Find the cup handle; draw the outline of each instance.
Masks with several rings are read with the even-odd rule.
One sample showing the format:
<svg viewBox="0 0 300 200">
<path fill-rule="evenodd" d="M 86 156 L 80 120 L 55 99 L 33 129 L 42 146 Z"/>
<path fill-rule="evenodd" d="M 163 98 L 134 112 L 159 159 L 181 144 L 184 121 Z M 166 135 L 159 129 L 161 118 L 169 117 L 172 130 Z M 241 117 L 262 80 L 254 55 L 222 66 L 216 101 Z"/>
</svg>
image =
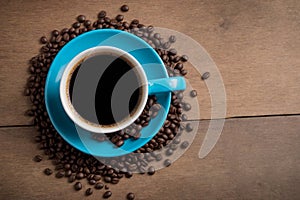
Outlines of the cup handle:
<svg viewBox="0 0 300 200">
<path fill-rule="evenodd" d="M 186 83 L 184 77 L 183 77 L 177 76 L 179 77 L 162 78 L 160 79 L 148 80 L 148 94 L 150 95 L 158 93 L 168 92 L 180 90 L 185 90 L 186 88 Z"/>
</svg>

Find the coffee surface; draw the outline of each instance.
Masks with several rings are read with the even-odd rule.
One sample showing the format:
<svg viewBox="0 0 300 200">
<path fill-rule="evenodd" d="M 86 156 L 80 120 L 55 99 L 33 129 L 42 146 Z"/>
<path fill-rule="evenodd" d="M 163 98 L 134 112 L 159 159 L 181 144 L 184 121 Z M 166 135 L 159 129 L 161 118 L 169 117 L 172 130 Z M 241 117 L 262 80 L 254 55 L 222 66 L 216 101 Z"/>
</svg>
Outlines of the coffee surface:
<svg viewBox="0 0 300 200">
<path fill-rule="evenodd" d="M 82 62 L 75 66 L 75 70 L 71 76 L 69 88 L 70 99 L 75 109 L 80 116 L 91 122 L 102 125 L 112 125 L 125 119 L 134 113 L 141 97 L 141 90 L 139 77 L 133 67 L 132 64 L 120 57 L 112 55 L 96 55 L 86 59 Z"/>
</svg>

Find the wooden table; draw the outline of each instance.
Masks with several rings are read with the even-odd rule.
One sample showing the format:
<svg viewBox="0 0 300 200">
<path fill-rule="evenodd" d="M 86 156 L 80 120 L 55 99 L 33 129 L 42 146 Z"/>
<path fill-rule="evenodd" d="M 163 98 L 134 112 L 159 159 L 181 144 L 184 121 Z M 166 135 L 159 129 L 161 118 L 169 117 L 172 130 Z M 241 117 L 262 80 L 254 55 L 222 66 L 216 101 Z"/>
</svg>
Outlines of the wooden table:
<svg viewBox="0 0 300 200">
<path fill-rule="evenodd" d="M 131 179 L 123 180 L 117 185 L 112 187 L 113 193 L 112 199 L 125 199 L 125 194 L 130 191 L 136 192 L 137 199 L 300 199 L 300 35 L 300 4 L 298 0 L 257 1 L 219 0 L 161 1 L 128 1 L 121 3 L 117 0 L 107 1 L 90 0 L 84 1 L 74 0 L 58 1 L 14 0 L 0 2 L 0 41 L 0 110 L 1 166 L 0 199 L 83 199 L 83 193 L 77 193 L 72 190 L 72 185 L 66 183 L 65 179 L 58 180 L 52 177 L 45 177 L 41 171 L 46 167 L 51 165 L 49 160 L 34 164 L 32 157 L 40 153 L 33 141 L 33 137 L 37 134 L 30 119 L 23 114 L 30 107 L 29 100 L 22 95 L 27 77 L 28 60 L 39 52 L 40 45 L 37 40 L 43 35 L 48 36 L 51 30 L 68 26 L 73 23 L 76 15 L 83 14 L 94 20 L 98 12 L 104 8 L 110 16 L 118 15 L 120 6 L 124 3 L 129 4 L 130 10 L 125 16 L 127 20 L 137 18 L 144 24 L 173 29 L 191 37 L 201 44 L 212 57 L 222 75 L 227 97 L 227 109 L 225 125 L 220 138 L 212 152 L 203 159 L 198 159 L 198 153 L 211 118 L 211 109 L 210 96 L 204 82 L 198 80 L 199 74 L 190 73 L 187 78 L 199 93 L 198 100 L 201 111 L 201 117 L 192 117 L 193 122 L 200 120 L 198 133 L 190 149 L 170 167 L 159 171 L 153 177 L 135 176 Z M 89 199 L 101 199 L 101 192 L 87 198 Z"/>
</svg>

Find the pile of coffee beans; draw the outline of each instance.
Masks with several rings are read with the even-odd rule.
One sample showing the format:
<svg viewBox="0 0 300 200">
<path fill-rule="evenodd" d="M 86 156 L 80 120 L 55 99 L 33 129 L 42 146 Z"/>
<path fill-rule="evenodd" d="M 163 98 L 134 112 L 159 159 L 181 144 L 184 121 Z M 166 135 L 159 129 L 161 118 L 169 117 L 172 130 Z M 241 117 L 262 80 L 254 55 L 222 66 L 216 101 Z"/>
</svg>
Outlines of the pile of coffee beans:
<svg viewBox="0 0 300 200">
<path fill-rule="evenodd" d="M 118 147 L 121 147 L 124 143 L 125 140 L 130 139 L 130 138 L 135 140 L 140 138 L 141 134 L 140 131 L 149 124 L 150 120 L 156 117 L 161 106 L 157 103 L 157 99 L 156 96 L 152 95 L 150 96 L 149 96 L 145 107 L 142 113 L 136 121 L 132 124 L 124 129 L 117 132 L 105 134 L 100 134 L 94 133 L 92 134 L 92 138 L 100 142 L 102 142 L 108 139 Z"/>
<path fill-rule="evenodd" d="M 79 15 L 76 21 L 70 27 L 59 30 L 53 30 L 50 37 L 43 36 L 40 39 L 42 46 L 39 54 L 31 59 L 29 69 L 30 74 L 25 91 L 25 95 L 29 97 L 32 103 L 31 109 L 26 112 L 26 114 L 33 117 L 33 123 L 37 129 L 38 135 L 34 138 L 39 147 L 44 153 L 47 158 L 52 160 L 53 167 L 44 169 L 45 175 L 50 176 L 54 173 L 56 178 L 67 178 L 69 183 L 73 184 L 76 191 L 83 189 L 82 180 L 85 178 L 90 186 L 84 193 L 88 196 L 93 194 L 95 190 L 104 190 L 103 194 L 103 198 L 108 198 L 113 195 L 109 188 L 109 184 L 117 184 L 122 177 L 131 178 L 135 172 L 151 175 L 155 174 L 155 167 L 151 166 L 151 162 L 156 162 L 163 161 L 165 166 L 170 166 L 172 162 L 170 159 L 163 160 L 164 156 L 156 151 L 167 145 L 171 146 L 166 153 L 167 156 L 171 156 L 180 144 L 180 148 L 187 148 L 190 144 L 186 141 L 181 142 L 179 136 L 183 130 L 190 131 L 194 129 L 190 124 L 182 125 L 180 121 L 186 121 L 187 117 L 183 112 L 191 109 L 191 105 L 183 101 L 183 92 L 179 91 L 172 94 L 171 104 L 169 112 L 163 126 L 155 136 L 146 144 L 135 152 L 127 155 L 111 159 L 97 159 L 74 148 L 64 141 L 54 128 L 50 120 L 45 107 L 44 92 L 46 77 L 51 64 L 56 55 L 65 44 L 80 35 L 86 32 L 98 29 L 118 29 L 132 33 L 145 40 L 149 45 L 155 49 L 163 61 L 170 76 L 184 76 L 188 73 L 184 66 L 184 62 L 188 62 L 188 56 L 185 55 L 179 56 L 176 50 L 170 47 L 176 41 L 176 37 L 173 35 L 166 40 L 158 33 L 156 33 L 153 26 L 146 26 L 135 19 L 130 22 L 124 21 L 124 16 L 120 14 L 112 18 L 108 17 L 105 11 L 98 12 L 98 19 L 94 21 L 89 20 L 83 15 Z M 118 147 L 122 146 L 125 140 L 131 138 L 136 139 L 140 137 L 140 132 L 142 128 L 148 125 L 150 120 L 156 116 L 160 108 L 155 96 L 149 96 L 146 106 L 141 116 L 130 126 L 119 132 L 108 134 L 104 137 L 98 134 L 92 134 L 92 137 L 100 142 L 108 138 Z M 37 155 L 33 159 L 38 162 L 43 161 L 43 156 Z M 119 9 L 123 12 L 127 12 L 129 8 L 126 4 Z M 130 192 L 126 197 L 128 199 L 134 199 L 136 195 Z M 196 91 L 192 91 L 191 96 L 195 97 L 197 95 Z"/>
</svg>

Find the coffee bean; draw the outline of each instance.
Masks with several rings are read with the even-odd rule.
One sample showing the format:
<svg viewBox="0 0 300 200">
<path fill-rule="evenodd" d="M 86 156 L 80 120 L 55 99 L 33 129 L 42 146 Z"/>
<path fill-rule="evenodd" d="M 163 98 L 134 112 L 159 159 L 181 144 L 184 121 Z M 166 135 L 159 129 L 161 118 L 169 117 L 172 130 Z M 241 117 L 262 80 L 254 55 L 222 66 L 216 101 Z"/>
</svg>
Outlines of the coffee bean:
<svg viewBox="0 0 300 200">
<path fill-rule="evenodd" d="M 176 144 L 171 144 L 169 148 L 174 151 L 178 148 Z"/>
<path fill-rule="evenodd" d="M 76 182 L 74 185 L 74 189 L 77 191 L 81 190 L 82 188 L 82 184 L 80 182 Z"/>
<path fill-rule="evenodd" d="M 164 166 L 169 167 L 171 164 L 172 163 L 170 159 L 166 159 L 164 162 Z"/>
<path fill-rule="evenodd" d="M 184 143 L 183 141 L 180 147 L 183 149 L 185 149 L 189 146 L 189 142 L 188 141 L 184 141 Z"/>
<path fill-rule="evenodd" d="M 147 27 L 147 29 L 148 33 L 152 33 L 154 31 L 154 27 L 151 25 Z M 153 37 L 151 36 L 149 35 L 149 37 Z"/>
<path fill-rule="evenodd" d="M 89 180 L 89 184 L 91 185 L 95 185 L 96 183 L 96 181 L 92 179 L 93 180 Z"/>
<path fill-rule="evenodd" d="M 175 144 L 179 144 L 181 141 L 182 140 L 178 137 L 174 139 L 173 142 Z"/>
<path fill-rule="evenodd" d="M 210 73 L 209 72 L 205 72 L 201 77 L 202 80 L 205 80 L 209 78 L 210 77 Z"/>
<path fill-rule="evenodd" d="M 61 178 L 65 176 L 65 172 L 63 171 L 58 171 L 55 176 L 57 177 L 55 178 Z"/>
<path fill-rule="evenodd" d="M 169 49 L 171 45 L 170 42 L 165 42 L 163 45 L 164 50 L 165 49 Z"/>
<path fill-rule="evenodd" d="M 121 21 L 125 18 L 124 17 L 123 15 L 117 15 L 115 19 L 120 22 Z"/>
<path fill-rule="evenodd" d="M 172 48 L 168 50 L 168 53 L 171 55 L 176 55 L 177 53 L 176 49 Z"/>
<path fill-rule="evenodd" d="M 67 33 L 66 32 L 63 36 L 63 40 L 66 42 L 68 42 L 70 38 L 70 35 Z"/>
<path fill-rule="evenodd" d="M 105 185 L 105 190 L 108 190 L 109 188 L 109 186 L 107 185 Z"/>
<path fill-rule="evenodd" d="M 176 42 L 176 37 L 173 35 L 172 34 L 169 38 L 169 42 L 174 43 Z"/>
<path fill-rule="evenodd" d="M 76 23 L 73 23 L 72 27 L 76 29 L 80 27 L 80 23 L 78 22 L 74 22 Z"/>
<path fill-rule="evenodd" d="M 189 132 L 193 131 L 193 125 L 192 127 L 191 123 L 187 123 L 186 126 L 186 130 Z"/>
<path fill-rule="evenodd" d="M 96 175 L 92 178 L 96 181 L 97 181 L 101 180 L 101 176 L 100 175 Z"/>
<path fill-rule="evenodd" d="M 40 38 L 40 42 L 43 44 L 46 44 L 48 41 L 46 37 L 44 36 Z"/>
<path fill-rule="evenodd" d="M 93 194 L 93 192 L 92 188 L 88 188 L 85 193 L 87 197 L 88 196 Z"/>
<path fill-rule="evenodd" d="M 175 65 L 175 69 L 182 70 L 183 66 L 183 64 L 182 63 L 178 63 Z"/>
<path fill-rule="evenodd" d="M 102 18 L 106 17 L 106 11 L 103 11 L 103 10 L 99 12 L 98 17 L 98 18 Z"/>
<path fill-rule="evenodd" d="M 97 182 L 99 183 L 96 183 L 94 187 L 96 187 L 94 188 L 99 190 L 103 188 L 104 186 L 105 185 L 101 182 Z"/>
<path fill-rule="evenodd" d="M 76 174 L 76 179 L 80 180 L 80 179 L 84 178 L 84 174 L 81 172 Z"/>
<path fill-rule="evenodd" d="M 61 42 L 62 38 L 61 34 L 60 36 L 59 34 L 56 38 L 55 42 L 57 43 Z"/>
<path fill-rule="evenodd" d="M 187 62 L 189 58 L 188 57 L 187 55 L 182 55 L 181 59 L 183 62 Z"/>
<path fill-rule="evenodd" d="M 185 103 L 183 106 L 184 110 L 187 111 L 191 110 L 191 105 L 189 103 Z"/>
<path fill-rule="evenodd" d="M 181 70 L 180 72 L 184 77 L 187 73 L 187 72 L 184 68 L 184 70 Z"/>
<path fill-rule="evenodd" d="M 58 36 L 59 35 L 59 31 L 57 30 L 53 30 L 52 33 L 53 36 Z"/>
<path fill-rule="evenodd" d="M 135 19 L 134 18 L 131 22 L 132 25 L 138 25 L 139 24 L 139 20 Z"/>
<path fill-rule="evenodd" d="M 46 168 L 44 171 L 45 174 L 49 176 L 50 175 L 54 172 L 49 168 Z"/>
<path fill-rule="evenodd" d="M 84 15 L 80 15 L 77 17 L 77 21 L 80 23 L 83 23 L 85 21 L 86 17 Z"/>
<path fill-rule="evenodd" d="M 121 147 L 124 143 L 124 141 L 123 140 L 119 140 L 116 144 L 117 147 Z"/>
<path fill-rule="evenodd" d="M 159 33 L 155 33 L 154 36 L 154 38 L 158 39 L 162 38 L 161 37 Z"/>
<path fill-rule="evenodd" d="M 152 175 L 155 174 L 155 168 L 152 166 L 151 165 L 148 169 L 148 175 Z"/>
<path fill-rule="evenodd" d="M 129 6 L 127 5 L 122 5 L 120 9 L 122 12 L 126 12 L 129 11 Z"/>
<path fill-rule="evenodd" d="M 131 172 L 127 172 L 125 175 L 126 178 L 131 178 L 133 175 L 133 173 Z"/>
<path fill-rule="evenodd" d="M 73 182 L 76 180 L 76 174 L 72 174 L 68 179 L 68 182 L 72 183 Z"/>
<path fill-rule="evenodd" d="M 112 178 L 111 183 L 113 184 L 117 184 L 119 181 L 119 179 L 117 178 Z"/>
<path fill-rule="evenodd" d="M 85 20 L 84 22 L 84 26 L 87 27 L 91 26 L 92 22 L 89 20 Z"/>
<path fill-rule="evenodd" d="M 196 97 L 197 95 L 197 91 L 196 90 L 192 90 L 190 93 L 191 98 L 192 97 Z"/>
<path fill-rule="evenodd" d="M 103 194 L 103 198 L 105 198 L 106 199 L 111 197 L 112 196 L 112 192 L 111 191 L 107 191 Z"/>
<path fill-rule="evenodd" d="M 128 193 L 126 197 L 127 199 L 128 200 L 134 200 L 135 198 L 135 194 L 130 192 L 131 193 Z"/>
<path fill-rule="evenodd" d="M 110 183 L 111 181 L 111 177 L 107 176 L 105 176 L 104 179 L 105 182 Z"/>
<path fill-rule="evenodd" d="M 65 173 L 65 177 L 70 177 L 72 175 L 72 171 L 71 170 L 67 170 Z"/>
<path fill-rule="evenodd" d="M 36 162 L 41 162 L 43 158 L 41 157 L 43 156 L 37 155 L 36 155 L 33 160 Z"/>
<path fill-rule="evenodd" d="M 65 28 L 61 30 L 61 35 L 62 35 L 69 32 L 69 29 L 67 28 Z"/>
<path fill-rule="evenodd" d="M 173 154 L 173 150 L 171 149 L 167 149 L 166 154 L 168 156 L 172 155 Z"/>
</svg>

